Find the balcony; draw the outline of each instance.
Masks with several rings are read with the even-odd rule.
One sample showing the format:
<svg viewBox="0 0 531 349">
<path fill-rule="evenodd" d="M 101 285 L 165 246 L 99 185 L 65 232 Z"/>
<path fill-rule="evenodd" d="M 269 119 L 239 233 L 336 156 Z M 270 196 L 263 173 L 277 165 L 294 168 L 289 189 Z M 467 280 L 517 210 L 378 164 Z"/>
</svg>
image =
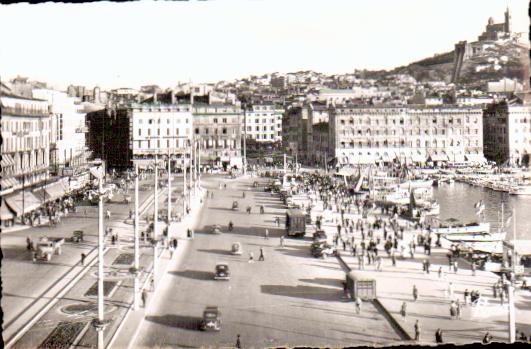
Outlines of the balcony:
<svg viewBox="0 0 531 349">
<path fill-rule="evenodd" d="M 18 108 L 6 106 L 4 106 L 3 108 L 2 106 L 2 111 L 3 115 L 22 116 L 46 117 L 49 116 L 48 111 L 46 110 L 29 110 L 22 108 Z"/>
</svg>

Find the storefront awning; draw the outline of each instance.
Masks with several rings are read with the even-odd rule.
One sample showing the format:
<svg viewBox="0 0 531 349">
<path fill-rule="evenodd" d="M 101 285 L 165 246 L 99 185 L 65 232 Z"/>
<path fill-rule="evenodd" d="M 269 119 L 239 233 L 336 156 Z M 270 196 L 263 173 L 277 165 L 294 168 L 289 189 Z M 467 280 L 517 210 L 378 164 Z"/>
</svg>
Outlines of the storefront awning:
<svg viewBox="0 0 531 349">
<path fill-rule="evenodd" d="M 426 159 L 423 155 L 416 153 L 418 154 L 412 154 L 411 157 L 412 161 L 418 163 L 422 163 L 426 161 Z"/>
<path fill-rule="evenodd" d="M 45 190 L 47 198 L 46 199 L 50 198 L 50 200 L 55 200 L 63 197 L 64 196 L 66 192 L 62 182 L 56 182 L 46 187 Z"/>
<path fill-rule="evenodd" d="M 24 191 L 19 191 L 15 193 L 8 195 L 4 198 L 4 202 L 15 212 L 17 216 L 21 216 L 23 214 L 31 212 L 37 209 L 41 206 L 42 200 L 38 199 L 31 191 L 28 190 Z"/>
<path fill-rule="evenodd" d="M 13 157 L 9 154 L 3 154 L 0 163 L 2 167 L 6 167 L 15 165 L 15 163 Z"/>
<path fill-rule="evenodd" d="M 445 154 L 434 154 L 430 155 L 429 158 L 427 158 L 434 162 L 447 162 L 448 160 L 448 156 Z"/>
<path fill-rule="evenodd" d="M 348 157 L 348 163 L 353 164 L 371 164 L 375 163 L 375 159 L 373 156 L 369 155 L 352 155 Z"/>
<path fill-rule="evenodd" d="M 4 200 L 0 206 L 0 219 L 3 220 L 9 220 L 14 218 L 14 215 L 5 202 Z"/>
<path fill-rule="evenodd" d="M 487 163 L 487 159 L 485 158 L 483 154 L 466 154 L 465 157 L 466 161 L 474 163 Z"/>
</svg>

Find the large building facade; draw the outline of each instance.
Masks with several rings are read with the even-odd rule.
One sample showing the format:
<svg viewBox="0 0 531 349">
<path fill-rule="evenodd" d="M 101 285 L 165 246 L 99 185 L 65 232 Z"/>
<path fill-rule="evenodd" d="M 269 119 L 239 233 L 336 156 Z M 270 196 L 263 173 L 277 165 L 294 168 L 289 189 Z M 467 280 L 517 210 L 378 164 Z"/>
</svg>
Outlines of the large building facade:
<svg viewBox="0 0 531 349">
<path fill-rule="evenodd" d="M 506 101 L 489 105 L 484 111 L 483 123 L 484 127 L 484 151 L 487 158 L 500 164 L 505 163 L 512 165 L 524 165 L 529 166 L 529 157 L 531 153 L 531 107 L 524 105 L 509 105 Z"/>
<path fill-rule="evenodd" d="M 2 220 L 11 220 L 17 217 L 25 215 L 40 207 L 41 202 L 31 191 L 49 178 L 50 132 L 50 111 L 47 101 L 28 97 L 22 97 L 12 93 L 8 87 L 2 84 L 0 100 L 2 109 L 1 130 L 3 140 L 1 145 L 2 163 L 1 195 L 2 199 L 1 215 Z"/>
<path fill-rule="evenodd" d="M 241 168 L 243 163 L 241 149 L 242 135 L 243 113 L 240 107 L 236 105 L 217 104 L 194 104 L 192 108 L 193 118 L 193 139 L 199 142 L 201 158 L 201 164 L 209 166 L 222 166 L 225 168 L 234 167 Z"/>
<path fill-rule="evenodd" d="M 453 106 L 426 107 L 424 106 L 384 107 L 351 105 L 340 105 L 330 108 L 330 153 L 339 165 L 373 164 L 378 163 L 382 164 L 399 161 L 408 164 L 423 164 L 429 162 L 436 164 L 454 162 L 458 163 L 467 162 L 471 163 L 483 162 L 483 139 L 482 110 L 478 108 L 461 108 Z"/>
<path fill-rule="evenodd" d="M 259 105 L 252 105 L 250 109 L 245 111 L 244 115 L 245 119 L 244 123 L 242 125 L 242 132 L 248 139 L 252 139 L 263 143 L 268 142 L 273 143 L 282 141 L 282 118 L 284 110 L 280 107 L 272 104 L 261 104 Z"/>
<path fill-rule="evenodd" d="M 123 169 L 130 168 L 136 161 L 140 168 L 148 168 L 152 167 L 157 156 L 164 158 L 170 155 L 179 164 L 183 164 L 185 158 L 189 158 L 189 153 L 192 137 L 192 126 L 193 122 L 192 109 L 190 105 L 166 105 L 144 104 L 133 104 L 125 107 L 111 108 L 87 114 L 89 129 L 89 146 L 95 157 L 105 160 L 110 168 Z"/>
<path fill-rule="evenodd" d="M 33 89 L 33 96 L 48 101 L 51 109 L 50 150 L 50 169 L 52 173 L 61 175 L 66 171 L 78 169 L 82 168 L 86 164 L 87 158 L 85 139 L 85 135 L 87 131 L 85 119 L 86 114 L 82 111 L 82 106 L 77 98 L 70 97 L 64 92 L 48 89 Z"/>
</svg>

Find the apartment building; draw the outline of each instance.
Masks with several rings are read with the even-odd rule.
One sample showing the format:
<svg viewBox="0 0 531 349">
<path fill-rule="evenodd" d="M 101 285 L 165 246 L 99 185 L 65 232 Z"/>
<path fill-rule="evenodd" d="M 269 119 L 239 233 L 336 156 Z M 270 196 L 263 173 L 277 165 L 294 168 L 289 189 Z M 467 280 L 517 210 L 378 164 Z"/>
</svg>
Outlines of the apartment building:
<svg viewBox="0 0 531 349">
<path fill-rule="evenodd" d="M 254 104 L 244 114 L 245 120 L 242 126 L 242 132 L 248 139 L 252 139 L 263 143 L 268 142 L 273 143 L 282 141 L 282 118 L 284 110 L 282 107 L 271 104 Z"/>
<path fill-rule="evenodd" d="M 1 150 L 2 158 L 1 162 L 2 168 L 1 190 L 0 195 L 2 197 L 1 220 L 11 220 L 15 218 L 32 212 L 40 207 L 41 202 L 31 191 L 49 178 L 50 126 L 50 112 L 47 100 L 25 97 L 14 94 L 8 86 L 1 84 L 0 102 L 2 110 L 1 127 L 2 139 Z"/>
<path fill-rule="evenodd" d="M 330 152 L 339 165 L 387 163 L 395 161 L 412 164 L 432 163 L 438 165 L 451 162 L 458 163 L 468 162 L 472 163 L 485 161 L 483 157 L 483 131 L 482 110 L 478 108 L 462 108 L 449 105 L 441 106 L 364 106 L 347 104 L 330 107 Z"/>
<path fill-rule="evenodd" d="M 234 167 L 241 168 L 243 163 L 241 150 L 242 138 L 243 113 L 240 107 L 236 105 L 224 104 L 195 104 L 192 106 L 193 120 L 193 136 L 194 140 L 198 141 L 201 153 L 201 164 L 211 166 L 222 166 L 225 168 Z"/>
<path fill-rule="evenodd" d="M 511 165 L 524 165 L 529 166 L 529 157 L 531 153 L 531 107 L 527 105 L 511 105 L 505 101 L 497 103 L 492 103 L 485 108 L 483 116 L 484 138 L 484 152 L 487 159 L 498 162 L 499 164 L 508 163 Z"/>
</svg>

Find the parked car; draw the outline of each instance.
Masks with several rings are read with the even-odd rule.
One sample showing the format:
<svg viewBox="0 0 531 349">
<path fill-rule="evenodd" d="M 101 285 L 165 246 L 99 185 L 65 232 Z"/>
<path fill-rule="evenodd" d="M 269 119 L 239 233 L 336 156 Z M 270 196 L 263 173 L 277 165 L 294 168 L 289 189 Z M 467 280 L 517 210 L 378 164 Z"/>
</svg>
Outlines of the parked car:
<svg viewBox="0 0 531 349">
<path fill-rule="evenodd" d="M 221 313 L 217 306 L 207 306 L 203 313 L 203 318 L 200 324 L 200 329 L 204 331 L 219 331 L 221 328 Z"/>
<path fill-rule="evenodd" d="M 317 230 L 317 231 L 313 233 L 313 241 L 316 242 L 321 242 L 325 243 L 328 241 L 327 236 L 325 231 L 321 230 Z"/>
<path fill-rule="evenodd" d="M 215 274 L 214 279 L 217 280 L 230 280 L 230 272 L 228 264 L 224 263 L 218 263 L 215 268 Z"/>
<path fill-rule="evenodd" d="M 73 242 L 78 243 L 83 241 L 84 239 L 84 231 L 82 230 L 75 230 L 73 233 L 71 240 Z"/>
<path fill-rule="evenodd" d="M 242 247 L 240 243 L 239 242 L 235 242 L 234 244 L 233 242 L 231 249 L 231 253 L 234 255 L 241 255 L 243 251 L 242 252 Z"/>
<path fill-rule="evenodd" d="M 322 257 L 325 258 L 334 255 L 336 251 L 335 247 L 327 243 L 318 242 L 314 242 L 311 246 L 311 253 L 313 257 L 318 258 Z"/>
</svg>

